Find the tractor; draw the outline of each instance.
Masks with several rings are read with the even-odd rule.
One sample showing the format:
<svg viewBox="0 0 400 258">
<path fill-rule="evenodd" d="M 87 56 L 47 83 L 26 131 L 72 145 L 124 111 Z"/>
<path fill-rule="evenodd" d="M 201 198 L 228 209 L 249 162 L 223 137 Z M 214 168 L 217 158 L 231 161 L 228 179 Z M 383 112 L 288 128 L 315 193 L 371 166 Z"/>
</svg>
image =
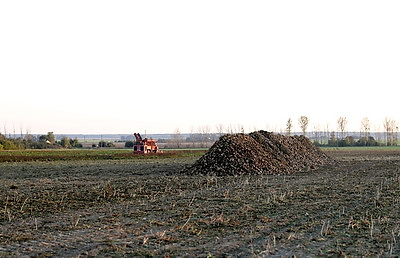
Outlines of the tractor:
<svg viewBox="0 0 400 258">
<path fill-rule="evenodd" d="M 135 139 L 136 137 L 136 141 L 134 144 L 133 148 L 133 152 L 136 154 L 140 154 L 155 153 L 159 152 L 158 147 L 155 140 L 145 138 L 143 139 L 139 133 L 134 133 Z"/>
</svg>

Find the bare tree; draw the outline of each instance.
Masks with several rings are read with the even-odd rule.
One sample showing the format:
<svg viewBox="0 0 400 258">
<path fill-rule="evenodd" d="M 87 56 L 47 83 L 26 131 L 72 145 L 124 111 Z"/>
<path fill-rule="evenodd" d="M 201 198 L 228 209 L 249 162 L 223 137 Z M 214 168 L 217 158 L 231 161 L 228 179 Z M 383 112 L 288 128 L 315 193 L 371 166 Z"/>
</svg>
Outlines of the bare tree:
<svg viewBox="0 0 400 258">
<path fill-rule="evenodd" d="M 393 146 L 397 145 L 397 139 L 398 125 L 397 121 L 393 120 L 391 120 L 391 145 Z"/>
<path fill-rule="evenodd" d="M 228 134 L 231 134 L 244 133 L 244 126 L 240 124 L 232 125 L 232 124 L 227 128 Z"/>
<path fill-rule="evenodd" d="M 388 146 L 397 145 L 397 137 L 398 125 L 396 121 L 386 117 L 383 123 L 385 131 L 386 145 Z"/>
<path fill-rule="evenodd" d="M 327 122 L 326 127 L 326 131 L 324 132 L 325 136 L 324 134 L 325 139 L 327 139 L 328 144 L 329 142 L 330 132 L 329 125 Z"/>
<path fill-rule="evenodd" d="M 225 129 L 224 125 L 220 123 L 221 124 L 217 124 L 216 127 L 216 129 L 220 137 L 221 136 L 224 134 Z"/>
<path fill-rule="evenodd" d="M 370 122 L 368 118 L 366 117 L 364 117 L 361 122 L 361 131 L 363 132 L 363 136 L 367 138 L 369 137 L 370 129 Z"/>
<path fill-rule="evenodd" d="M 292 135 L 291 134 L 292 127 L 293 127 L 291 118 L 290 117 L 287 121 L 286 126 L 286 135 L 288 136 Z"/>
<path fill-rule="evenodd" d="M 31 133 L 31 129 L 27 127 L 26 130 L 25 139 L 28 141 L 32 141 L 34 138 L 32 134 Z"/>
<path fill-rule="evenodd" d="M 380 145 L 382 141 L 380 132 L 382 131 L 381 128 L 381 126 L 379 125 L 374 125 L 374 132 L 378 132 L 378 133 L 374 135 L 376 136 L 374 136 L 376 140 Z"/>
<path fill-rule="evenodd" d="M 339 117 L 337 121 L 338 125 L 338 130 L 340 131 L 341 135 L 341 139 L 342 141 L 345 137 L 345 133 L 347 124 L 347 118 L 345 117 Z"/>
<path fill-rule="evenodd" d="M 179 128 L 176 128 L 172 135 L 172 137 L 171 137 L 173 142 L 178 149 L 181 148 L 182 142 L 183 142 L 183 138 L 182 136 Z"/>
<path fill-rule="evenodd" d="M 323 143 L 321 141 L 321 130 L 319 125 L 315 126 L 314 127 L 314 133 L 315 139 L 313 140 L 319 144 Z"/>
<path fill-rule="evenodd" d="M 370 134 L 370 122 L 368 118 L 366 117 L 364 117 L 361 121 L 361 138 L 363 138 L 365 142 L 365 144 L 366 146 L 369 140 Z"/>
<path fill-rule="evenodd" d="M 207 144 L 209 140 L 210 136 L 210 132 L 211 130 L 209 125 L 202 125 L 204 126 L 200 126 L 199 128 L 200 136 L 201 134 L 202 147 L 207 147 Z"/>
<path fill-rule="evenodd" d="M 309 123 L 309 120 L 307 116 L 301 116 L 298 121 L 300 127 L 303 133 L 304 136 L 306 133 L 307 128 Z"/>
<path fill-rule="evenodd" d="M 234 133 L 233 128 L 231 123 L 227 128 L 227 134 L 233 134 Z"/>
<path fill-rule="evenodd" d="M 328 141 L 328 145 L 332 146 L 336 146 L 337 148 L 338 144 L 338 141 L 336 135 L 334 131 L 330 132 L 329 140 Z"/>
<path fill-rule="evenodd" d="M 192 143 L 192 148 L 195 148 L 195 136 L 194 138 L 195 134 L 195 130 L 193 126 L 191 126 L 190 133 L 190 140 Z"/>
<path fill-rule="evenodd" d="M 389 140 L 390 136 L 389 138 L 391 127 L 390 129 L 391 123 L 391 119 L 387 117 L 385 117 L 383 124 L 385 130 L 385 134 L 386 144 L 388 146 L 390 145 Z"/>
</svg>

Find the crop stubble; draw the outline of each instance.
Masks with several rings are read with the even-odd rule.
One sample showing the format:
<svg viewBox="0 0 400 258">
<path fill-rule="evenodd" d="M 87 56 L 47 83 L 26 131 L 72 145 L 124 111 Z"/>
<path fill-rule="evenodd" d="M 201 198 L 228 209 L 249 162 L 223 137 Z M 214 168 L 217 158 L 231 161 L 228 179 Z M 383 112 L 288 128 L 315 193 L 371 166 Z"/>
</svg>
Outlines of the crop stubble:
<svg viewBox="0 0 400 258">
<path fill-rule="evenodd" d="M 196 160 L 186 157 L 155 160 L 119 160 L 6 163 L 0 164 L 1 185 L 0 192 L 0 255 L 68 255 L 73 256 L 84 255 L 188 255 L 192 256 L 223 255 L 243 256 L 258 255 L 296 256 L 315 255 L 400 255 L 400 216 L 399 212 L 400 180 L 400 154 L 396 151 L 360 151 L 328 150 L 328 154 L 339 160 L 339 164 L 323 167 L 312 171 L 283 175 L 247 175 L 218 177 L 206 175 L 183 175 L 180 171 Z"/>
</svg>

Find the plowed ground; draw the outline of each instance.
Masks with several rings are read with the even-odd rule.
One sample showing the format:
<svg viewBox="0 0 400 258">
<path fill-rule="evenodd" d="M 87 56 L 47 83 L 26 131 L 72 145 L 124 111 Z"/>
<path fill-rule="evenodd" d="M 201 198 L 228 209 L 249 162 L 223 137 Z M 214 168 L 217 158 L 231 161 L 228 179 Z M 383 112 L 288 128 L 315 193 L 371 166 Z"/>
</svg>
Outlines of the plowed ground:
<svg viewBox="0 0 400 258">
<path fill-rule="evenodd" d="M 218 177 L 196 175 L 190 176 L 179 173 L 184 167 L 193 164 L 194 159 L 185 157 L 154 160 L 119 160 L 0 163 L 0 256 L 93 256 L 144 255 L 167 256 L 225 256 L 294 256 L 339 255 L 370 256 L 400 256 L 400 151 L 385 149 L 327 150 L 328 154 L 340 162 L 336 165 L 290 175 L 251 175 Z"/>
</svg>

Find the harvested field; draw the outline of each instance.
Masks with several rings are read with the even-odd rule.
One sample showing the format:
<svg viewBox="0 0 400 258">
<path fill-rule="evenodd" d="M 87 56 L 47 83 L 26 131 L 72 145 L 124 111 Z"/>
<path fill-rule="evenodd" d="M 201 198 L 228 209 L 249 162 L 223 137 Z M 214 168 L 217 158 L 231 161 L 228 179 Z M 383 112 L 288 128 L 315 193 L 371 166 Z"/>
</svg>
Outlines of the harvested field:
<svg viewBox="0 0 400 258">
<path fill-rule="evenodd" d="M 285 175 L 247 174 L 232 176 L 191 175 L 181 174 L 182 169 L 195 163 L 196 157 L 178 157 L 161 159 L 87 160 L 37 162 L 0 163 L 0 256 L 148 256 L 265 256 L 314 256 L 339 255 L 362 256 L 400 256 L 400 150 L 368 149 L 329 149 L 324 151 L 339 163 L 305 171 Z"/>
</svg>

